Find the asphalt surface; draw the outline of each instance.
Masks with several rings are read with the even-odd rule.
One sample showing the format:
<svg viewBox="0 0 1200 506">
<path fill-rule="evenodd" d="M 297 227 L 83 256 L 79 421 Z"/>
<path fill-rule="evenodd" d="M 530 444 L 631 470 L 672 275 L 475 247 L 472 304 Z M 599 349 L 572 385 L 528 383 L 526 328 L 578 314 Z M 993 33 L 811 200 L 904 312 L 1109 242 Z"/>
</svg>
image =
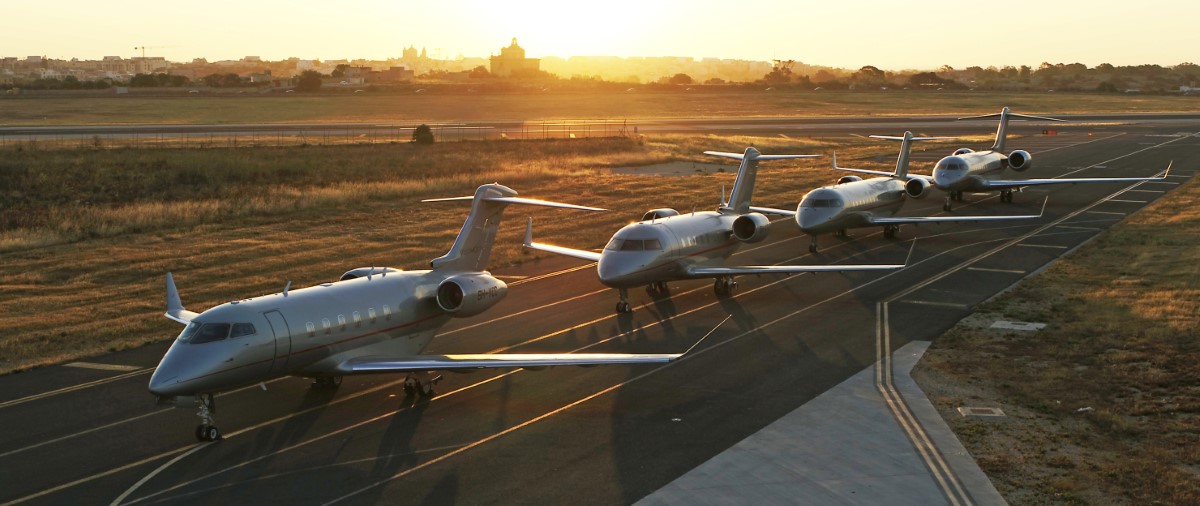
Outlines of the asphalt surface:
<svg viewBox="0 0 1200 506">
<path fill-rule="evenodd" d="M 309 381 L 290 377 L 218 396 L 216 420 L 227 437 L 217 443 L 196 443 L 192 431 L 198 420 L 192 411 L 155 406 L 146 388 L 149 373 L 169 343 L 87 359 L 83 362 L 130 366 L 131 371 L 55 366 L 0 378 L 0 503 L 380 503 L 626 503 L 635 502 L 876 362 L 877 302 L 890 300 L 891 350 L 915 340 L 933 340 L 982 302 L 1192 178 L 1200 162 L 1200 123 L 1172 119 L 1088 127 L 1057 126 L 1061 135 L 1024 137 L 1012 145 L 1035 154 L 1029 177 L 1151 176 L 1176 161 L 1167 183 L 1066 185 L 1018 193 L 1013 204 L 1001 204 L 995 195 L 968 195 L 966 203 L 956 203 L 955 214 L 1037 213 L 1046 194 L 1050 200 L 1042 219 L 1007 224 L 904 227 L 896 240 L 884 240 L 880 229 L 853 229 L 850 238 L 822 237 L 820 254 L 806 254 L 807 242 L 788 221 L 776 222 L 766 242 L 742 247 L 735 263 L 894 263 L 902 261 L 917 238 L 910 266 L 897 272 L 744 277 L 734 298 L 717 299 L 708 280 L 670 283 L 671 297 L 654 299 L 641 290 L 631 291 L 632 315 L 613 315 L 616 293 L 597 283 L 593 267 L 571 259 L 553 259 L 492 271 L 511 282 L 507 298 L 484 314 L 451 322 L 435 339 L 428 353 L 569 351 L 662 353 L 684 350 L 729 315 L 733 317 L 687 357 L 669 365 L 574 368 L 447 375 L 432 402 L 405 398 L 398 375 L 348 377 L 337 392 L 309 390 Z M 907 203 L 904 215 L 940 215 L 941 195 Z M 792 207 L 801 195 L 776 195 L 760 187 L 755 204 Z M 904 126 L 867 124 L 860 133 L 894 134 Z M 913 158 L 920 172 L 945 153 L 923 152 Z M 976 129 L 957 128 L 957 134 L 978 134 L 994 131 L 994 124 Z M 1018 135 L 1042 127 L 1014 125 Z"/>
</svg>

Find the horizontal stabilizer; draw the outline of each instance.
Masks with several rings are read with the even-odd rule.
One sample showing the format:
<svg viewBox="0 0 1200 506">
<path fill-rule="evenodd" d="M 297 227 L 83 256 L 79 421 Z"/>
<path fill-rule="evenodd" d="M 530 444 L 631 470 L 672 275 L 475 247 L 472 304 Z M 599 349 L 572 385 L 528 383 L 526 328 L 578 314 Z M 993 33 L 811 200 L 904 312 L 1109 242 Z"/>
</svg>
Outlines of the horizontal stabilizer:
<svg viewBox="0 0 1200 506">
<path fill-rule="evenodd" d="M 491 202 L 499 202 L 509 204 L 519 204 L 572 209 L 594 211 L 606 211 L 606 209 L 555 202 L 543 200 L 514 197 L 482 197 L 480 200 Z M 424 203 L 458 201 L 470 201 L 475 199 L 474 195 L 473 196 L 457 197 L 426 199 L 420 201 Z"/>
<path fill-rule="evenodd" d="M 906 139 L 911 141 L 925 141 L 948 140 L 955 140 L 957 137 L 911 137 Z M 905 141 L 906 137 L 877 135 L 871 135 L 868 137 L 883 140 Z"/>
<path fill-rule="evenodd" d="M 798 159 L 809 158 L 816 158 L 821 155 L 759 155 L 753 155 L 752 159 L 761 161 L 766 160 Z M 703 153 L 707 155 L 722 157 L 740 160 L 745 159 L 745 154 L 741 153 L 722 152 L 714 151 L 704 151 Z"/>
<path fill-rule="evenodd" d="M 998 118 L 1006 115 L 1009 118 L 1017 118 L 1039 120 L 1061 122 L 1065 122 L 1068 120 L 1057 118 L 1027 115 L 1009 112 L 1003 113 L 995 113 L 982 115 L 962 117 L 957 118 L 957 120 L 979 119 Z"/>
</svg>

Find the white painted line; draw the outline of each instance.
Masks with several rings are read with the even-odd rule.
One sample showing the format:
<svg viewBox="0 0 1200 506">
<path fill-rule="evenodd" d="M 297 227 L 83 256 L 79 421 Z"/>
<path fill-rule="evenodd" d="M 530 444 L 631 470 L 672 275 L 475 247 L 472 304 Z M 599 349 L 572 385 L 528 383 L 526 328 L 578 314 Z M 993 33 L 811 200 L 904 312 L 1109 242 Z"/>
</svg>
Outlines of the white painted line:
<svg viewBox="0 0 1200 506">
<path fill-rule="evenodd" d="M 1108 167 L 1105 165 L 1096 165 L 1092 167 L 1094 168 L 1101 169 L 1105 169 Z"/>
<path fill-rule="evenodd" d="M 1052 245 L 1034 244 L 1020 243 L 1015 246 L 1028 247 L 1046 248 L 1057 249 L 1068 249 L 1068 246 Z"/>
<path fill-rule="evenodd" d="M 991 328 L 1009 330 L 1032 331 L 1036 331 L 1044 329 L 1048 324 L 1042 323 L 1023 322 L 998 320 L 991 325 Z"/>
<path fill-rule="evenodd" d="M 1095 227 L 1085 227 L 1066 225 L 1058 225 L 1058 228 L 1071 229 L 1079 230 L 1094 231 L 1098 231 L 1102 229 Z"/>
<path fill-rule="evenodd" d="M 1096 211 L 1087 211 L 1087 213 L 1097 214 L 1116 215 L 1124 216 L 1128 214 L 1129 213 L 1119 212 Z"/>
<path fill-rule="evenodd" d="M 1147 181 L 1147 182 L 1143 184 L 1159 184 L 1174 185 L 1178 185 L 1181 184 L 1176 182 L 1160 181 Z"/>
<path fill-rule="evenodd" d="M 1023 270 L 1013 270 L 999 269 L 976 267 L 969 267 L 965 270 L 985 272 L 1001 273 L 1016 274 L 1024 274 L 1027 272 Z"/>
<path fill-rule="evenodd" d="M 961 309 L 969 309 L 970 306 L 965 304 L 945 302 L 929 301 L 906 299 L 904 300 L 899 300 L 896 302 L 902 303 L 946 307 Z"/>
<path fill-rule="evenodd" d="M 1136 189 L 1132 189 L 1134 190 L 1130 190 L 1126 193 L 1131 192 L 1152 193 L 1157 193 L 1161 194 L 1166 192 L 1163 190 L 1152 190 Z"/>
<path fill-rule="evenodd" d="M 1131 203 L 1139 203 L 1143 204 L 1148 202 L 1146 201 L 1134 200 L 1114 199 L 1110 199 L 1106 201 L 1108 202 Z"/>
<path fill-rule="evenodd" d="M 1169 174 L 1171 175 L 1167 175 L 1164 177 L 1181 178 L 1188 178 L 1192 177 L 1189 175 Z"/>
<path fill-rule="evenodd" d="M 91 369 L 100 370 L 119 371 L 125 372 L 138 370 L 142 368 L 137 366 L 133 366 L 113 364 L 91 363 L 87 362 L 72 362 L 63 365 L 66 367 L 71 367 Z"/>
</svg>

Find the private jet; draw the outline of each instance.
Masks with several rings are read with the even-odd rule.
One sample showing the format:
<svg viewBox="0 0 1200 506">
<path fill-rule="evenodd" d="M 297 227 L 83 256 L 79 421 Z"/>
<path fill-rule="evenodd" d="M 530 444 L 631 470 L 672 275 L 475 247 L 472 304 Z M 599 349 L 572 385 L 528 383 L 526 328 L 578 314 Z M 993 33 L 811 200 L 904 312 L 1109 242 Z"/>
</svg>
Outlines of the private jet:
<svg viewBox="0 0 1200 506">
<path fill-rule="evenodd" d="M 194 432 L 199 441 L 217 441 L 222 435 L 213 420 L 215 393 L 252 385 L 287 375 L 314 378 L 314 387 L 336 388 L 344 375 L 407 372 L 404 388 L 407 395 L 432 397 L 434 384 L 442 378 L 436 371 L 465 371 L 488 368 L 537 368 L 568 365 L 663 363 L 678 359 L 682 354 L 600 354 L 596 353 L 421 355 L 439 328 L 451 319 L 478 315 L 504 298 L 508 286 L 485 270 L 504 207 L 512 203 L 595 211 L 602 209 L 515 197 L 518 193 L 497 183 L 480 186 L 473 196 L 428 200 L 424 202 L 472 200 L 472 208 L 449 252 L 431 262 L 431 270 L 406 271 L 390 268 L 357 268 L 344 273 L 338 281 L 292 290 L 289 281 L 280 293 L 228 302 L 199 313 L 185 310 L 171 274 L 166 274 L 167 317 L 186 326 L 168 350 L 150 379 L 149 389 L 163 404 L 199 408 L 200 423 Z"/>
<path fill-rule="evenodd" d="M 882 226 L 885 238 L 895 238 L 903 224 L 929 224 L 1030 219 L 1038 218 L 1042 215 L 918 217 L 895 217 L 907 198 L 922 198 L 923 192 L 912 195 L 905 190 L 911 179 L 908 174 L 911 147 L 913 142 L 951 139 L 943 137 L 915 137 L 907 130 L 901 137 L 872 135 L 871 138 L 900 141 L 901 146 L 894 173 L 863 171 L 882 176 L 866 179 L 851 175 L 843 176 L 833 185 L 812 190 L 803 197 L 795 211 L 758 207 L 750 207 L 754 211 L 793 217 L 802 232 L 810 236 L 809 252 L 818 252 L 818 234 L 833 233 L 845 237 L 849 228 Z M 833 169 L 847 171 L 861 171 L 857 169 L 838 167 L 836 153 L 833 153 Z"/>
<path fill-rule="evenodd" d="M 976 152 L 968 148 L 961 148 L 937 162 L 930 177 L 915 178 L 909 181 L 909 194 L 923 192 L 931 185 L 947 194 L 943 209 L 948 212 L 952 210 L 952 200 L 963 201 L 963 192 L 982 193 L 1000 191 L 1000 202 L 1012 202 L 1014 192 L 1026 187 L 1057 184 L 1138 182 L 1163 180 L 1167 176 L 1143 178 L 1065 178 L 1010 180 L 999 178 L 1004 170 L 1009 168 L 1018 173 L 1028 170 L 1032 165 L 1032 156 L 1029 152 L 1017 149 L 1005 155 L 1008 121 L 1014 118 L 1050 121 L 1066 121 L 1061 119 L 1012 113 L 1008 107 L 1004 107 L 1000 113 L 958 118 L 962 120 L 999 117 L 999 122 L 993 146 L 988 150 Z"/>
<path fill-rule="evenodd" d="M 714 289 L 718 297 L 728 296 L 736 290 L 735 276 L 750 274 L 780 274 L 899 269 L 904 265 L 778 265 L 730 267 L 723 264 L 743 243 L 758 243 L 767 237 L 769 220 L 764 214 L 751 210 L 751 200 L 759 161 L 818 157 L 818 155 L 764 155 L 751 146 L 742 153 L 706 151 L 708 155 L 736 159 L 741 162 L 729 200 L 725 202 L 723 191 L 718 210 L 683 214 L 669 207 L 646 211 L 641 221 L 627 225 L 616 232 L 601 252 L 576 249 L 533 242 L 532 219 L 528 220 L 524 247 L 597 262 L 597 274 L 602 284 L 618 290 L 620 299 L 616 304 L 616 313 L 630 313 L 632 309 L 628 301 L 628 289 L 644 285 L 652 295 L 669 295 L 667 282 L 677 280 L 715 278 Z"/>
</svg>

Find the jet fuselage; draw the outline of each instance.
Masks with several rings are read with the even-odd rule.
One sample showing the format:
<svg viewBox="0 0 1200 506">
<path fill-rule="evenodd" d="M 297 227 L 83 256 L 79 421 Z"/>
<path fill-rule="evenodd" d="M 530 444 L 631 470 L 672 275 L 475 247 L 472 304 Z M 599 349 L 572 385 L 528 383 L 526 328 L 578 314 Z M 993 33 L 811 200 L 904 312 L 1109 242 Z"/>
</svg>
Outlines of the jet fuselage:
<svg viewBox="0 0 1200 506">
<path fill-rule="evenodd" d="M 996 151 L 983 151 L 958 154 L 942 158 L 934 167 L 932 174 L 934 187 L 946 192 L 979 192 L 994 191 L 985 185 L 984 180 L 998 177 L 1008 166 L 1008 156 Z"/>
<path fill-rule="evenodd" d="M 809 235 L 824 234 L 844 229 L 869 226 L 867 219 L 871 216 L 891 217 L 897 213 L 905 201 L 905 189 L 903 180 L 887 177 L 879 177 L 822 187 L 811 191 L 803 197 L 797 208 L 795 219 L 801 231 Z"/>
<path fill-rule="evenodd" d="M 659 282 L 694 278 L 686 273 L 689 266 L 719 266 L 736 251 L 741 242 L 731 232 L 736 215 L 705 211 L 660 218 L 630 224 L 617 231 L 600 255 L 597 270 L 600 281 L 607 286 L 614 288 L 631 288 Z"/>
<path fill-rule="evenodd" d="M 394 355 L 417 355 L 427 346 L 436 331 L 452 317 L 437 304 L 436 293 L 440 284 L 456 272 L 388 270 L 357 278 L 227 303 L 212 308 L 196 316 L 173 343 L 150 379 L 150 392 L 162 396 L 185 396 L 231 389 L 287 375 L 325 375 L 348 357 L 384 353 Z M 489 293 L 467 294 L 468 297 L 503 297 L 504 290 Z"/>
</svg>

